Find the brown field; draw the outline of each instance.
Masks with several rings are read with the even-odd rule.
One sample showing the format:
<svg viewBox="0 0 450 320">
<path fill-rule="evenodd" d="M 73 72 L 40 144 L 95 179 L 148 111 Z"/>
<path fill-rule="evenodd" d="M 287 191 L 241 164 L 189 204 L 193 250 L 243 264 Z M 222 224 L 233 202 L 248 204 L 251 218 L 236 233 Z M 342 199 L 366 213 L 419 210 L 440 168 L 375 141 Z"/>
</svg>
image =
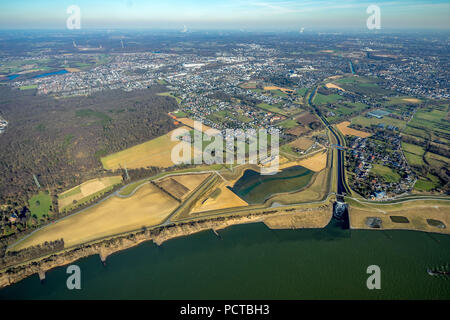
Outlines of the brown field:
<svg viewBox="0 0 450 320">
<path fill-rule="evenodd" d="M 314 143 L 315 142 L 307 138 L 301 137 L 303 138 L 299 138 L 288 144 L 294 147 L 298 148 L 302 150 L 306 150 L 311 147 Z"/>
<path fill-rule="evenodd" d="M 176 120 L 191 128 L 195 129 L 194 127 L 194 123 L 195 121 L 191 119 L 187 118 L 179 118 Z M 215 132 L 219 133 L 219 131 L 203 124 L 202 125 L 202 132 L 206 133 L 206 131 L 210 130 L 214 130 L 212 131 Z"/>
<path fill-rule="evenodd" d="M 79 201 L 84 198 L 101 191 L 113 185 L 121 183 L 122 179 L 122 176 L 112 176 L 114 177 L 109 177 L 94 179 L 87 181 L 76 187 L 59 194 L 58 205 L 60 209 L 61 209 L 69 205 L 73 204 L 74 201 Z M 66 197 L 64 195 L 72 192 L 78 188 L 79 192 Z"/>
<path fill-rule="evenodd" d="M 344 91 L 347 91 L 342 88 L 332 83 L 328 83 L 324 86 L 326 86 L 326 88 L 331 88 L 340 90 L 346 92 Z"/>
<path fill-rule="evenodd" d="M 102 158 L 101 159 L 104 168 L 108 170 L 116 170 L 125 166 L 130 169 L 143 168 L 151 166 L 166 168 L 174 165 L 171 159 L 172 148 L 181 143 L 186 143 L 188 142 L 172 141 L 171 140 L 172 133 L 176 130 L 174 130 L 168 133 L 167 134 L 146 142 Z M 181 127 L 185 129 L 189 131 L 189 127 Z"/>
<path fill-rule="evenodd" d="M 200 174 L 188 174 L 184 175 L 172 176 L 171 178 L 175 180 L 186 187 L 191 191 L 195 190 L 201 183 L 211 175 L 210 173 L 204 173 Z"/>
<path fill-rule="evenodd" d="M 302 126 L 297 126 L 297 127 L 287 130 L 286 132 L 291 135 L 298 137 L 303 135 L 311 131 L 309 128 Z"/>
<path fill-rule="evenodd" d="M 318 172 L 322 170 L 326 167 L 327 163 L 327 153 L 325 150 L 324 152 L 320 152 L 311 157 L 298 161 L 298 164 L 308 169 L 313 171 Z"/>
<path fill-rule="evenodd" d="M 265 89 L 263 90 L 268 91 L 275 90 L 279 90 L 285 93 L 294 92 L 294 90 L 280 87 L 276 86 L 267 86 L 263 88 Z"/>
<path fill-rule="evenodd" d="M 415 103 L 420 103 L 421 101 L 421 100 L 414 98 L 403 98 L 402 100 L 406 102 Z"/>
<path fill-rule="evenodd" d="M 216 198 L 210 197 L 203 202 L 198 203 L 191 212 L 196 213 L 206 211 L 222 209 L 231 208 L 237 207 L 248 206 L 248 203 L 243 200 L 230 190 L 223 184 L 219 187 L 220 193 Z"/>
<path fill-rule="evenodd" d="M 353 129 L 348 127 L 350 124 L 350 122 L 346 121 L 343 122 L 337 125 L 337 127 L 339 131 L 340 131 L 345 135 L 351 135 L 360 137 L 365 138 L 366 138 L 372 135 L 369 133 Z"/>
<path fill-rule="evenodd" d="M 264 222 L 270 229 L 289 229 L 312 228 L 323 228 L 328 224 L 331 219 L 332 215 L 332 210 L 329 208 L 326 209 L 298 212 L 291 214 L 285 214 L 277 215 L 265 219 Z"/>
<path fill-rule="evenodd" d="M 188 193 L 189 193 L 189 189 L 175 180 L 171 178 L 168 178 L 156 183 L 157 185 L 173 196 L 179 200 L 183 200 Z"/>
<path fill-rule="evenodd" d="M 249 89 L 255 89 L 257 87 L 257 83 L 255 82 L 246 82 L 248 83 L 244 83 L 240 85 L 242 88 Z"/>
<path fill-rule="evenodd" d="M 17 245 L 13 250 L 18 250 L 45 242 L 63 238 L 65 243 L 66 248 L 100 238 L 138 229 L 144 226 L 150 226 L 162 223 L 167 216 L 178 206 L 178 202 L 151 184 L 145 184 L 131 198 L 125 198 L 113 197 L 87 210 L 58 221 L 38 231 Z"/>
<path fill-rule="evenodd" d="M 382 229 L 400 229 L 417 230 L 431 232 L 436 232 L 450 234 L 450 206 L 438 205 L 434 206 L 428 205 L 419 205 L 415 207 L 392 211 L 393 210 L 383 210 L 383 206 L 377 206 L 378 209 L 370 208 L 359 208 L 350 206 L 350 210 L 349 211 L 351 228 L 362 229 L 371 229 L 365 224 L 367 217 L 379 217 L 382 221 Z M 425 219 L 433 219 L 441 221 L 447 226 L 444 230 L 436 227 L 430 226 Z M 389 216 L 405 216 L 411 223 L 393 223 Z"/>
<path fill-rule="evenodd" d="M 309 112 L 305 112 L 295 119 L 297 122 L 305 126 L 308 126 L 310 123 L 317 122 L 319 121 L 317 117 Z"/>
<path fill-rule="evenodd" d="M 71 72 L 80 72 L 81 70 L 77 68 L 65 68 L 66 71 Z"/>
<path fill-rule="evenodd" d="M 179 200 L 183 200 L 189 193 L 197 188 L 204 180 L 211 175 L 207 173 L 205 174 L 190 174 L 175 176 L 168 177 L 154 183 L 160 187 L 165 190 Z"/>
</svg>

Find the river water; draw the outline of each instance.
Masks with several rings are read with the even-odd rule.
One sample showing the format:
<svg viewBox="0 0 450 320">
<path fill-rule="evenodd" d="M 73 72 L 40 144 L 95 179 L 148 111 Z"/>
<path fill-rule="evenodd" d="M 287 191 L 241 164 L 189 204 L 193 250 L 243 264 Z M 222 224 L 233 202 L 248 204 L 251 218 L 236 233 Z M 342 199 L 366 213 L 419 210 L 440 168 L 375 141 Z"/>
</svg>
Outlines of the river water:
<svg viewBox="0 0 450 320">
<path fill-rule="evenodd" d="M 106 266 L 102 265 L 98 256 L 91 256 L 75 262 L 81 269 L 81 290 L 68 290 L 66 286 L 66 266 L 57 268 L 47 273 L 47 278 L 44 283 L 40 283 L 37 274 L 0 291 L 0 299 L 193 299 L 450 299 L 450 281 L 429 276 L 426 272 L 427 267 L 450 263 L 450 236 L 409 231 L 342 230 L 331 225 L 324 229 L 296 230 L 270 230 L 263 223 L 236 226 L 220 231 L 221 239 L 210 230 L 190 236 L 169 240 L 160 247 L 148 242 L 108 257 Z M 378 265 L 381 269 L 381 290 L 368 290 L 366 286 L 367 268 L 371 265 Z"/>
</svg>

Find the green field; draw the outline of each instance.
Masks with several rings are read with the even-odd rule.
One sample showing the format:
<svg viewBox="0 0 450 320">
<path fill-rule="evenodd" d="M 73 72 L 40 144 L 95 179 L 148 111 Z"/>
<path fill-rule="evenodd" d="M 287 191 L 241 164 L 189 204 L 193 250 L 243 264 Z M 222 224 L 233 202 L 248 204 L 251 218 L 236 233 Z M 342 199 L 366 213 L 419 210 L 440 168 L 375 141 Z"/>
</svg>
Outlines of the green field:
<svg viewBox="0 0 450 320">
<path fill-rule="evenodd" d="M 379 95 L 377 96 L 383 95 L 390 94 L 390 91 L 382 88 L 376 83 L 377 79 L 370 78 L 364 77 L 350 77 L 346 78 L 336 79 L 334 82 L 347 91 L 352 92 L 360 93 L 361 94 L 373 96 L 374 95 Z"/>
<path fill-rule="evenodd" d="M 413 97 L 404 96 L 402 97 L 392 97 L 388 99 L 388 103 L 387 101 L 386 104 L 387 106 L 396 105 L 414 105 L 421 102 L 422 101 L 418 102 L 407 101 L 403 99 L 417 99 Z"/>
<path fill-rule="evenodd" d="M 401 130 L 401 129 L 405 128 L 406 124 L 406 121 L 401 120 L 392 118 L 390 117 L 383 117 L 382 119 L 374 118 L 370 118 L 363 116 L 358 116 L 356 117 L 351 119 L 351 123 L 354 124 L 360 125 L 364 127 L 370 128 L 371 125 L 376 125 L 376 126 L 380 124 L 391 125 L 397 127 Z"/>
<path fill-rule="evenodd" d="M 402 143 L 402 149 L 406 152 L 414 154 L 421 156 L 425 153 L 425 151 L 423 147 L 416 145 L 403 142 Z"/>
<path fill-rule="evenodd" d="M 180 104 L 182 100 L 182 99 L 176 96 L 171 92 L 165 92 L 163 93 L 158 93 L 157 95 L 161 96 L 165 96 L 170 97 L 175 99 L 178 104 Z"/>
<path fill-rule="evenodd" d="M 27 90 L 36 89 L 37 87 L 37 85 L 30 85 L 26 86 L 23 86 L 18 89 L 22 90 Z"/>
<path fill-rule="evenodd" d="M 319 105 L 331 103 L 344 99 L 343 97 L 337 94 L 323 95 L 319 93 L 317 93 L 315 97 L 313 102 Z"/>
<path fill-rule="evenodd" d="M 378 176 L 379 176 L 383 177 L 386 182 L 399 182 L 400 180 L 400 176 L 397 172 L 390 168 L 379 164 L 374 164 L 371 170 L 371 172 Z"/>
<path fill-rule="evenodd" d="M 283 128 L 286 129 L 290 129 L 298 126 L 299 125 L 296 121 L 291 119 L 288 119 L 278 124 Z"/>
<path fill-rule="evenodd" d="M 29 208 L 32 215 L 37 217 L 37 219 L 39 219 L 48 214 L 50 210 L 52 202 L 50 195 L 43 191 L 42 191 L 37 195 L 33 196 L 29 201 Z"/>
<path fill-rule="evenodd" d="M 421 155 L 413 154 L 415 153 L 404 152 L 404 154 L 409 165 L 412 166 L 421 166 L 425 164 Z"/>
<path fill-rule="evenodd" d="M 183 118 L 188 116 L 188 114 L 182 111 L 178 111 L 178 112 L 171 113 L 176 117 L 179 118 Z"/>
<path fill-rule="evenodd" d="M 418 191 L 423 191 L 427 192 L 432 190 L 436 188 L 440 185 L 440 181 L 439 180 L 436 176 L 429 174 L 428 174 L 426 178 L 421 177 L 421 178 L 417 180 L 416 184 L 414 185 L 414 189 Z"/>
<path fill-rule="evenodd" d="M 308 88 L 301 88 L 296 91 L 297 95 L 304 97 L 308 90 Z"/>
<path fill-rule="evenodd" d="M 257 105 L 257 106 L 262 109 L 273 113 L 277 113 L 283 115 L 287 115 L 285 111 L 279 108 L 281 104 L 271 105 L 265 103 L 261 103 Z"/>
</svg>

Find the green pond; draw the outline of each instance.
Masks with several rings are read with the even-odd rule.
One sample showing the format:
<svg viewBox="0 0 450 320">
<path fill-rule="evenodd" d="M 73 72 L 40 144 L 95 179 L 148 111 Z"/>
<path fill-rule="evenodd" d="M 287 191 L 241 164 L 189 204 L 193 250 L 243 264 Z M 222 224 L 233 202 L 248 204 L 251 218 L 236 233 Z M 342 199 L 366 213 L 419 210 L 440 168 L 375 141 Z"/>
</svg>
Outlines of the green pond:
<svg viewBox="0 0 450 320">
<path fill-rule="evenodd" d="M 409 231 L 342 230 L 331 225 L 324 229 L 296 230 L 271 230 L 261 223 L 236 226 L 220 231 L 220 239 L 210 230 L 187 237 L 173 239 L 158 247 L 150 241 L 108 257 L 106 266 L 102 265 L 98 256 L 87 257 L 74 263 L 81 268 L 81 290 L 67 290 L 66 285 L 66 266 L 49 271 L 43 284 L 35 275 L 0 291 L 0 299 L 223 299 L 450 299 L 450 281 L 429 276 L 426 271 L 427 267 L 443 265 L 450 261 L 450 236 Z M 378 265 L 381 270 L 381 290 L 368 290 L 366 286 L 367 275 L 366 270 L 369 265 Z"/>
<path fill-rule="evenodd" d="M 250 204 L 261 203 L 265 201 L 269 196 L 277 193 L 290 192 L 302 189 L 307 186 L 315 172 L 301 166 L 294 166 L 285 169 L 274 175 L 263 175 L 253 170 L 246 170 L 243 175 L 235 184 L 231 189 L 235 193 L 244 200 Z"/>
</svg>

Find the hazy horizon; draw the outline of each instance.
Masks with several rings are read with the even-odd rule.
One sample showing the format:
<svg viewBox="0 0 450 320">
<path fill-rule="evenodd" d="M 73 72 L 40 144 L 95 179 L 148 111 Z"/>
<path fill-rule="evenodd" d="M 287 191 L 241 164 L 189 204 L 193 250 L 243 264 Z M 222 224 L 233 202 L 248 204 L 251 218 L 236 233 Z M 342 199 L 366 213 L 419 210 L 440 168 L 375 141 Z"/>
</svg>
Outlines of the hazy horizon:
<svg viewBox="0 0 450 320">
<path fill-rule="evenodd" d="M 81 10 L 81 27 L 95 29 L 166 29 L 211 30 L 217 29 L 232 30 L 284 30 L 315 29 L 320 28 L 341 30 L 346 28 L 355 29 L 364 29 L 369 15 L 366 11 L 367 7 L 373 4 L 381 8 L 381 29 L 450 29 L 449 19 L 450 3 L 441 0 L 421 1 L 404 0 L 396 1 L 383 0 L 379 1 L 355 0 L 338 1 L 316 0 L 293 1 L 287 0 L 254 1 L 244 0 L 199 0 L 195 1 L 173 0 L 164 1 L 124 0 L 107 1 L 103 0 L 92 1 L 82 0 L 63 0 L 56 3 L 48 0 L 40 0 L 34 1 L 18 0 L 1 4 L 0 21 L 0 29 L 64 29 L 69 15 L 66 8 L 76 4 Z"/>
</svg>

